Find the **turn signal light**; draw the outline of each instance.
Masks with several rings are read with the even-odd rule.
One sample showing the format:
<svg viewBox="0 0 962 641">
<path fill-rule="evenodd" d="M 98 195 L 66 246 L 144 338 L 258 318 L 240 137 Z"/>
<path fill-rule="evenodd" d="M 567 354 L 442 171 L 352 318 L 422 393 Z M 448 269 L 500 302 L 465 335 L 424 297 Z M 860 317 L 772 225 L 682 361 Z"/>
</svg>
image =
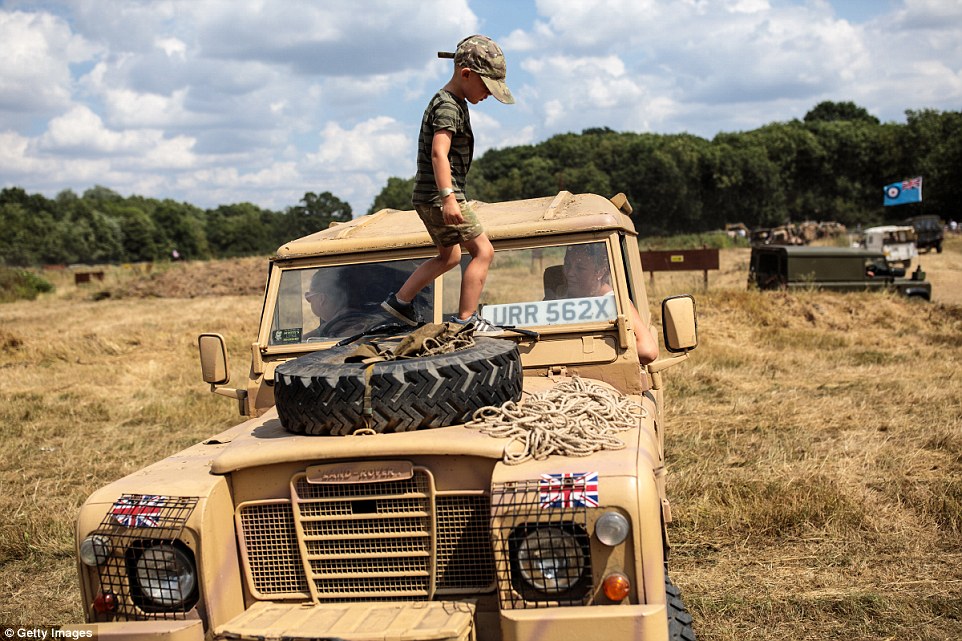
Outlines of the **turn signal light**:
<svg viewBox="0 0 962 641">
<path fill-rule="evenodd" d="M 104 592 L 97 595 L 94 600 L 93 605 L 94 610 L 100 613 L 104 613 L 113 612 L 117 607 L 117 599 L 114 593 L 110 592 Z"/>
<path fill-rule="evenodd" d="M 615 573 L 606 577 L 603 582 L 603 591 L 606 597 L 612 601 L 620 601 L 627 597 L 630 591 L 630 583 L 627 577 L 620 573 Z"/>
</svg>

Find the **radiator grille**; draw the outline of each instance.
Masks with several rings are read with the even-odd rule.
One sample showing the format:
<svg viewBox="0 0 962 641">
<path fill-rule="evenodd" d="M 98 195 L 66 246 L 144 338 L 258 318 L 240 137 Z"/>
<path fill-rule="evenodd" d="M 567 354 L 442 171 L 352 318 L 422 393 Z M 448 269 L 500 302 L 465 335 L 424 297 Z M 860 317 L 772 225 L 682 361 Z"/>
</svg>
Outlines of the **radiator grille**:
<svg viewBox="0 0 962 641">
<path fill-rule="evenodd" d="M 292 494 L 295 518 L 301 521 L 306 559 L 316 598 L 322 600 L 427 599 L 433 590 L 431 571 L 432 531 L 431 512 L 433 495 L 430 479 L 426 471 L 417 470 L 410 479 L 356 484 L 311 484 L 303 474 L 292 479 Z M 333 536 L 320 533 L 333 522 L 344 534 Z M 358 564 L 365 571 L 358 576 L 344 570 Z M 327 566 L 333 561 L 336 567 Z"/>
<path fill-rule="evenodd" d="M 488 496 L 473 495 L 469 496 L 440 496 L 437 501 L 437 590 L 455 592 L 482 588 L 494 585 L 494 562 L 490 536 L 490 501 Z"/>
<path fill-rule="evenodd" d="M 309 484 L 304 474 L 295 475 L 291 482 L 292 500 L 249 502 L 238 507 L 239 537 L 246 550 L 248 576 L 255 598 L 300 597 L 326 602 L 393 600 L 429 600 L 436 594 L 474 594 L 495 589 L 495 571 L 490 535 L 490 498 L 479 494 L 435 494 L 431 472 L 417 467 L 411 480 L 348 484 Z"/>
<path fill-rule="evenodd" d="M 308 585 L 298 547 L 292 508 L 289 501 L 274 503 L 261 503 L 245 505 L 239 510 L 242 539 L 246 551 L 248 567 L 255 592 L 265 596 L 293 595 L 308 596 Z"/>
</svg>

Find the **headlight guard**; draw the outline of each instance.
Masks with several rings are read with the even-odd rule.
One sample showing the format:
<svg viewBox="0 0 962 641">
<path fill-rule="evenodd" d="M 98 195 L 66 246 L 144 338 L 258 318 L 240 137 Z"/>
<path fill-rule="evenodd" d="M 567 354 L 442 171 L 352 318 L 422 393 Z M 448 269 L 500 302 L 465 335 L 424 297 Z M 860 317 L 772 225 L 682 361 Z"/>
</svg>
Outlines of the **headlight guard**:
<svg viewBox="0 0 962 641">
<path fill-rule="evenodd" d="M 548 524 L 535 523 L 516 528 L 509 538 L 509 546 L 512 569 L 512 582 L 515 589 L 526 598 L 566 600 L 580 599 L 590 581 L 590 545 L 588 535 L 581 526 L 572 523 Z"/>
<path fill-rule="evenodd" d="M 587 525 L 588 506 L 597 507 L 597 474 L 585 475 L 570 475 L 576 482 L 572 487 L 564 486 L 558 491 L 555 477 L 548 475 L 541 479 L 492 484 L 492 521 L 499 601 L 502 609 L 520 609 L 587 605 L 592 598 L 593 586 L 591 539 Z"/>
<path fill-rule="evenodd" d="M 192 552 L 179 541 L 138 541 L 126 551 L 128 576 L 132 601 L 144 612 L 186 612 L 197 602 L 197 571 Z"/>
</svg>

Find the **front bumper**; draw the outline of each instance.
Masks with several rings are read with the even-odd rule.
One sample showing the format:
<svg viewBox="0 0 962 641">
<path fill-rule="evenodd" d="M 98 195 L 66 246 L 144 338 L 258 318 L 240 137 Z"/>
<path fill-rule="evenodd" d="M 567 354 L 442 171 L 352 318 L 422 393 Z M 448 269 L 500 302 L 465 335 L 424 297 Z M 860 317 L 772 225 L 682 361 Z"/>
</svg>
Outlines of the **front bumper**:
<svg viewBox="0 0 962 641">
<path fill-rule="evenodd" d="M 499 616 L 483 618 L 490 623 L 500 617 L 500 634 L 477 624 L 474 604 L 466 602 L 431 602 L 327 604 L 319 605 L 260 602 L 225 624 L 217 627 L 210 639 L 217 641 L 277 641 L 291 639 L 302 641 L 338 638 L 347 641 L 474 641 L 478 638 L 499 638 L 503 641 L 574 640 L 583 641 L 621 639 L 647 641 L 668 639 L 667 617 L 664 605 L 585 606 L 501 611 Z M 153 621 L 69 626 L 72 630 L 93 630 L 95 639 L 136 639 L 146 641 L 204 641 L 204 631 L 200 620 L 183 621 Z"/>
<path fill-rule="evenodd" d="M 83 638 L 99 641 L 111 640 L 124 641 L 135 638 L 139 641 L 204 641 L 204 630 L 202 622 L 196 618 L 192 620 L 164 621 L 136 621 L 62 626 L 61 632 L 77 632 L 90 633 L 75 638 Z"/>
<path fill-rule="evenodd" d="M 475 638 L 474 615 L 475 609 L 473 604 L 462 602 L 434 602 L 394 603 L 295 604 L 257 603 L 240 615 L 215 630 L 214 640 L 271 641 L 285 639 L 342 639 L 346 641 L 428 641 L 471 641 Z"/>
<path fill-rule="evenodd" d="M 501 612 L 501 623 L 502 641 L 531 641 L 547 639 L 553 641 L 576 640 L 580 641 L 622 639 L 631 639 L 637 641 L 668 640 L 667 612 L 664 605 L 624 605 L 620 606 L 588 606 L 536 609 L 510 610 Z"/>
</svg>

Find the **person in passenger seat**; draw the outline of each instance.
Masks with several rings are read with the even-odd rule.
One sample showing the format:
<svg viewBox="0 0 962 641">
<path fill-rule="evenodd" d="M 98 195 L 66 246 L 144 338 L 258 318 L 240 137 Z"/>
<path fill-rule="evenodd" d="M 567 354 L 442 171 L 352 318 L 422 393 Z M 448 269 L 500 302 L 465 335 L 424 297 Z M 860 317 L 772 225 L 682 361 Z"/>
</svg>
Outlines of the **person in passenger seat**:
<svg viewBox="0 0 962 641">
<path fill-rule="evenodd" d="M 546 283 L 546 299 L 575 298 L 602 296 L 613 292 L 607 256 L 604 245 L 599 242 L 568 246 L 562 268 L 563 282 L 553 284 L 552 288 Z M 627 306 L 636 339 L 636 349 L 640 364 L 647 364 L 657 359 L 659 354 L 658 344 L 648 326 L 644 324 L 634 304 L 630 300 Z"/>
<path fill-rule="evenodd" d="M 565 297 L 573 298 L 601 296 L 612 292 L 610 272 L 604 246 L 600 244 L 571 245 L 566 252 L 563 267 L 566 286 Z"/>
</svg>

